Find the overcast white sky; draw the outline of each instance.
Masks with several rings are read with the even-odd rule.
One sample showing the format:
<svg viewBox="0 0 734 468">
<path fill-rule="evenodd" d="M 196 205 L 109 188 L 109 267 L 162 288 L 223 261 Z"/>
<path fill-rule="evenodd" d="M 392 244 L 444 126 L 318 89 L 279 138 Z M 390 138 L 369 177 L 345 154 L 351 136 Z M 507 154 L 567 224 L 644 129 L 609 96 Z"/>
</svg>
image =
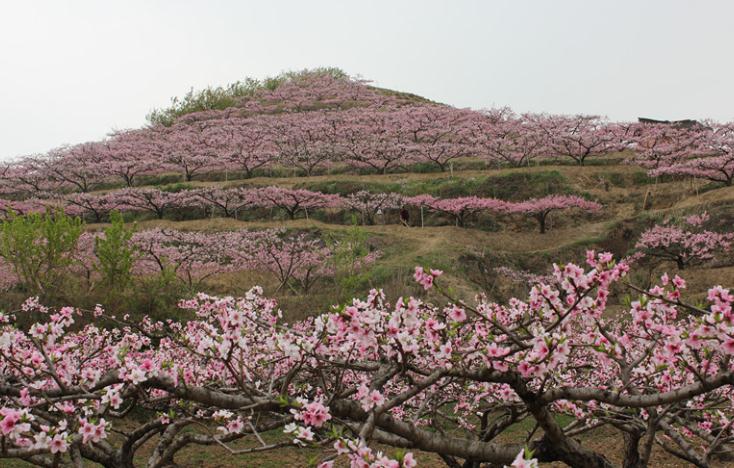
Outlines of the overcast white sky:
<svg viewBox="0 0 734 468">
<path fill-rule="evenodd" d="M 126 0 L 122 1 L 0 0 L 0 160 L 60 145 L 98 139 L 112 129 L 142 126 L 149 109 L 166 105 L 171 96 L 184 94 L 189 88 L 223 84 L 250 76 L 259 78 L 286 70 L 320 66 L 336 66 L 389 88 L 408 91 L 460 107 L 510 106 L 519 111 L 602 114 L 614 119 L 633 119 L 639 116 L 674 119 L 710 117 L 721 120 L 734 119 L 734 59 L 734 1 L 637 0 L 437 1 L 328 1 L 312 0 L 204 1 Z"/>
</svg>

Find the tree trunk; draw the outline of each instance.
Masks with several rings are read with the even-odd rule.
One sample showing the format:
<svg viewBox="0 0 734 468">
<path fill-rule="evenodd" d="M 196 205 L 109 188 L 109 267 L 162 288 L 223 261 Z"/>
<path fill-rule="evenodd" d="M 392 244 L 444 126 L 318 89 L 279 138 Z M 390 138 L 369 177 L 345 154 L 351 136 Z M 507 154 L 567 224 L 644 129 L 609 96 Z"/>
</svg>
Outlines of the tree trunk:
<svg viewBox="0 0 734 468">
<path fill-rule="evenodd" d="M 639 455 L 638 445 L 642 434 L 623 431 L 624 447 L 624 453 L 623 468 L 642 468 L 640 454 Z"/>
</svg>

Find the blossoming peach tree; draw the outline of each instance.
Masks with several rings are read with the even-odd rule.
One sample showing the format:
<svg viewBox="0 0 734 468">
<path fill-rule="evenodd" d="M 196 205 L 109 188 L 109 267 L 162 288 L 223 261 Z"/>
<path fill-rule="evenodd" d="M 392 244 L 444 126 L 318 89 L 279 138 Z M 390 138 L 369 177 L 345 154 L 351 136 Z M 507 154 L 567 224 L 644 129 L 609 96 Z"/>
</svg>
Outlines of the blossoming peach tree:
<svg viewBox="0 0 734 468">
<path fill-rule="evenodd" d="M 22 459 L 40 466 L 81 465 L 86 459 L 107 467 L 129 467 L 146 446 L 147 467 L 170 465 L 178 451 L 189 445 L 212 445 L 235 454 L 301 447 L 321 448 L 318 466 L 331 467 L 340 456 L 356 467 L 412 467 L 431 452 L 451 466 L 537 466 L 538 462 L 562 461 L 572 466 L 612 467 L 605 455 L 579 441 L 581 435 L 605 426 L 620 435 L 625 467 L 647 466 L 654 445 L 701 468 L 732 451 L 732 356 L 734 352 L 733 295 L 720 285 L 709 289 L 706 306 L 692 306 L 682 299 L 685 281 L 667 276 L 624 306 L 613 301 L 630 267 L 606 254 L 587 253 L 588 270 L 576 265 L 554 266 L 552 280 L 533 286 L 526 300 L 514 299 L 503 305 L 480 298 L 470 304 L 452 298 L 441 286 L 440 271 L 417 267 L 414 278 L 432 294 L 447 296 L 441 307 L 413 297 L 388 303 L 381 290 L 298 323 L 284 323 L 276 304 L 255 287 L 240 299 L 200 294 L 180 305 L 196 314 L 191 322 L 137 320 L 107 317 L 119 326 L 103 329 L 104 310 L 83 311 L 70 307 L 51 311 L 31 298 L 14 314 L 4 314 L 0 345 L 1 382 L 0 457 Z M 25 329 L 15 324 L 21 314 L 42 319 Z M 261 437 L 264 432 L 279 432 L 281 437 Z M 529 427 L 524 437 L 516 428 Z"/>
<path fill-rule="evenodd" d="M 734 233 L 721 233 L 704 229 L 703 225 L 708 221 L 709 215 L 705 212 L 699 215 L 692 215 L 677 224 L 668 221 L 654 226 L 644 231 L 641 235 L 635 246 L 641 254 L 658 260 L 675 262 L 678 268 L 682 270 L 691 265 L 701 264 L 712 260 L 730 250 L 734 237 Z"/>
</svg>

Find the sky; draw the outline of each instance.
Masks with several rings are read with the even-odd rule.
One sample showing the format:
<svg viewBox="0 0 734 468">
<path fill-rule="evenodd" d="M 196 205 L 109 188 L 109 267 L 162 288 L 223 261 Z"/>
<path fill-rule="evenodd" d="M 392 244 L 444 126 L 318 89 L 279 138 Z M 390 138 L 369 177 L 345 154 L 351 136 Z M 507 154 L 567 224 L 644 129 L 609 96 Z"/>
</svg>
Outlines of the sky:
<svg viewBox="0 0 734 468">
<path fill-rule="evenodd" d="M 517 111 L 605 115 L 614 120 L 632 120 L 640 116 L 665 119 L 700 118 L 734 120 L 734 63 L 732 59 L 734 2 L 726 0 L 617 0 L 610 2 L 582 0 L 440 0 L 338 1 L 314 0 L 242 1 L 128 0 L 122 1 L 0 0 L 0 159 L 6 160 L 63 145 L 99 139 L 112 130 L 145 126 L 145 116 L 151 109 L 168 105 L 171 97 L 211 85 L 222 85 L 248 77 L 261 78 L 285 71 L 331 65 L 387 88 L 411 92 L 454 106 L 478 108 L 509 106 Z"/>
</svg>

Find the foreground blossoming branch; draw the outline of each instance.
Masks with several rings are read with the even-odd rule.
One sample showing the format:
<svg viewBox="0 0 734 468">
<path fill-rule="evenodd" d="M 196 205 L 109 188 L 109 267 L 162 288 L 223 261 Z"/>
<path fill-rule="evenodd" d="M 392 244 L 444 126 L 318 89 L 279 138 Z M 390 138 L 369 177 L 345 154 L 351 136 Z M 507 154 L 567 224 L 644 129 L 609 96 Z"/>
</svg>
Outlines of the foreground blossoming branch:
<svg viewBox="0 0 734 468">
<path fill-rule="evenodd" d="M 534 286 L 526 300 L 512 299 L 506 304 L 491 303 L 481 298 L 471 305 L 450 297 L 441 307 L 412 297 L 389 304 L 381 291 L 301 322 L 285 324 L 275 304 L 254 287 L 244 298 L 198 296 L 180 303 L 197 318 L 184 323 L 142 321 L 109 329 L 92 324 L 79 326 L 80 316 L 88 314 L 101 320 L 105 315 L 101 307 L 87 312 L 68 307 L 53 312 L 32 299 L 13 315 L 4 315 L 0 340 L 2 457 L 23 459 L 44 467 L 87 459 L 108 467 L 129 467 L 142 445 L 153 446 L 146 465 L 157 468 L 172 463 L 177 452 L 188 445 L 214 445 L 234 454 L 303 447 L 320 447 L 321 466 L 330 467 L 339 456 L 356 466 L 415 466 L 421 456 L 410 451 L 432 452 L 454 467 L 468 461 L 536 467 L 537 462 L 562 461 L 572 466 L 609 467 L 612 463 L 602 454 L 578 441 L 578 435 L 606 426 L 623 439 L 626 466 L 648 466 L 653 445 L 699 467 L 732 453 L 734 438 L 731 430 L 734 339 L 731 292 L 719 286 L 710 289 L 702 313 L 689 315 L 681 296 L 686 283 L 676 277 L 643 292 L 624 309 L 611 303 L 629 268 L 606 254 L 587 253 L 588 270 L 573 264 L 555 266 L 551 280 Z M 443 293 L 439 270 L 416 268 L 415 279 L 429 292 Z M 44 318 L 27 330 L 14 326 L 15 315 L 33 313 Z M 283 437 L 267 443 L 260 433 L 279 430 Z M 533 429 L 517 436 L 517 423 L 527 420 Z M 387 452 L 375 451 L 373 443 L 396 448 Z M 148 418 L 125 418 L 132 410 Z"/>
</svg>

